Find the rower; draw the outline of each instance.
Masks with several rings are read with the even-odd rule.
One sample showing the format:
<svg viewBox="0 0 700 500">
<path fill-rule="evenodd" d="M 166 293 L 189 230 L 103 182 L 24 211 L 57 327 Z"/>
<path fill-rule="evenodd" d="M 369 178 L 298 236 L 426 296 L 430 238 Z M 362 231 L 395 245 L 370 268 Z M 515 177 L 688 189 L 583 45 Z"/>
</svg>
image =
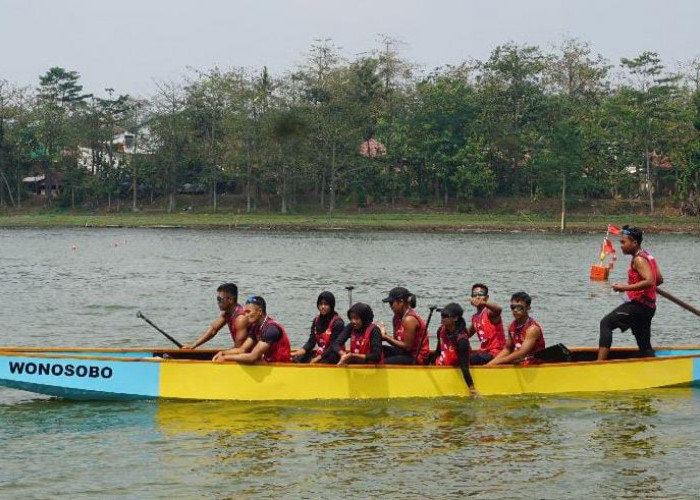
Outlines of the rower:
<svg viewBox="0 0 700 500">
<path fill-rule="evenodd" d="M 332 347 L 342 353 L 338 365 L 341 366 L 349 364 L 382 364 L 383 360 L 382 345 L 382 336 L 379 328 L 373 323 L 374 315 L 370 306 L 363 303 L 355 303 L 348 311 L 349 324 L 345 328 Z M 349 338 L 350 342 L 350 350 L 346 352 L 340 348 Z"/>
<path fill-rule="evenodd" d="M 337 352 L 331 348 L 332 343 L 337 339 L 343 330 L 345 325 L 341 317 L 335 312 L 335 297 L 330 291 L 324 291 L 317 297 L 317 307 L 319 314 L 313 319 L 309 338 L 302 348 L 292 351 L 292 357 L 294 362 L 306 363 L 321 363 L 336 364 L 339 360 L 339 356 Z"/>
<path fill-rule="evenodd" d="M 524 366 L 541 362 L 533 356 L 545 348 L 545 341 L 542 328 L 536 320 L 529 315 L 531 304 L 531 297 L 525 292 L 517 292 L 511 296 L 510 306 L 514 319 L 509 328 L 509 334 L 503 350 L 486 365 L 493 365 L 515 363 L 519 363 Z"/>
<path fill-rule="evenodd" d="M 240 363 L 254 363 L 260 360 L 267 362 L 290 362 L 290 343 L 285 328 L 267 315 L 265 300 L 259 296 L 251 296 L 246 301 L 245 309 L 248 322 L 252 329 L 252 333 L 244 342 L 242 346 L 218 353 L 214 356 L 213 361 L 236 361 Z"/>
<path fill-rule="evenodd" d="M 632 256 L 628 273 L 628 284 L 614 283 L 612 287 L 615 292 L 626 292 L 625 302 L 616 308 L 602 319 L 600 323 L 600 330 L 598 360 L 604 360 L 608 358 L 612 342 L 612 330 L 618 328 L 623 332 L 630 328 L 635 338 L 642 357 L 655 357 L 650 339 L 651 333 L 651 323 L 656 311 L 656 292 L 657 286 L 662 284 L 664 280 L 656 259 L 646 251 L 641 249 L 643 234 L 641 229 L 624 225 L 621 231 L 620 245 L 623 253 Z"/>
<path fill-rule="evenodd" d="M 462 372 L 463 377 L 469 389 L 470 397 L 477 397 L 478 393 L 475 388 L 469 369 L 470 359 L 470 354 L 469 333 L 463 316 L 464 312 L 462 307 L 455 303 L 450 303 L 441 309 L 441 325 L 438 330 L 437 334 L 438 338 L 438 344 L 435 353 L 436 357 L 435 361 L 435 365 L 440 366 L 459 366 Z"/>
<path fill-rule="evenodd" d="M 248 322 L 244 308 L 238 302 L 238 289 L 236 283 L 224 283 L 217 288 L 217 296 L 216 298 L 220 313 L 216 320 L 207 328 L 197 341 L 182 346 L 182 349 L 194 349 L 214 338 L 224 325 L 227 325 L 235 348 L 240 347 L 249 335 Z"/>
<path fill-rule="evenodd" d="M 416 302 L 416 297 L 403 287 L 394 287 L 382 301 L 389 304 L 394 315 L 392 320 L 393 328 L 393 336 L 388 335 L 384 326 L 380 325 L 382 339 L 392 345 L 387 348 L 385 364 L 404 364 L 409 365 L 416 364 L 420 365 L 424 364 L 429 355 L 429 342 L 428 337 L 425 333 L 425 322 L 415 310 Z"/>
<path fill-rule="evenodd" d="M 486 284 L 479 283 L 472 285 L 470 303 L 478 310 L 472 315 L 468 330 L 470 339 L 475 333 L 480 341 L 480 348 L 472 352 L 470 358 L 470 363 L 474 365 L 484 365 L 490 361 L 503 350 L 506 341 L 501 313 L 502 309 L 496 302 L 489 302 L 489 290 Z"/>
</svg>

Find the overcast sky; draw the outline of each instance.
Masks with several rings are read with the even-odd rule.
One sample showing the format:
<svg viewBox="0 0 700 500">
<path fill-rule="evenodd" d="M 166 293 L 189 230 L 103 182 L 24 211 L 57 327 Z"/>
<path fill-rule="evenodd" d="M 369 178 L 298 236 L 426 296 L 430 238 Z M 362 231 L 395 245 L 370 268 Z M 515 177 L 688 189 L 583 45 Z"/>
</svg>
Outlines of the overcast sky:
<svg viewBox="0 0 700 500">
<path fill-rule="evenodd" d="M 621 57 L 634 57 L 647 49 L 658 52 L 668 67 L 700 55 L 700 0 L 427 0 L 423 1 L 407 0 L 166 0 L 0 0 L 0 78 L 21 85 L 37 86 L 38 76 L 54 65 L 79 72 L 86 91 L 100 94 L 107 86 L 119 93 L 147 96 L 153 92 L 156 81 L 180 80 L 190 66 L 203 71 L 215 66 L 257 68 L 267 65 L 277 75 L 300 65 L 314 39 L 330 37 L 348 58 L 377 47 L 380 33 L 405 42 L 401 48 L 403 56 L 427 69 L 472 58 L 485 59 L 497 45 L 512 41 L 548 47 L 569 36 L 590 42 L 594 50 L 616 64 Z"/>
</svg>

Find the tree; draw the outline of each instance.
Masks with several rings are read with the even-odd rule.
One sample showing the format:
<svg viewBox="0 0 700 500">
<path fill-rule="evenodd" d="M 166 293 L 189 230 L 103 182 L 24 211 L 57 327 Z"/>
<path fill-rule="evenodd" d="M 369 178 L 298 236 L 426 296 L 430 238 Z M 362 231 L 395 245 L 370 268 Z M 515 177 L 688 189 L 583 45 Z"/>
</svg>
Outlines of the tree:
<svg viewBox="0 0 700 500">
<path fill-rule="evenodd" d="M 478 86 L 481 112 L 479 117 L 481 133 L 489 139 L 490 158 L 504 189 L 509 183 L 511 192 L 517 193 L 520 191 L 522 171 L 529 166 L 532 153 L 541 142 L 540 125 L 545 116 L 545 102 L 543 79 L 548 60 L 537 46 L 520 46 L 512 42 L 496 48 L 483 65 L 483 70 Z M 529 189 L 530 196 L 534 197 L 536 188 L 535 179 L 532 173 L 525 170 L 524 176 Z"/>
<path fill-rule="evenodd" d="M 152 118 L 150 122 L 152 132 L 156 146 L 155 154 L 156 160 L 156 167 L 159 172 L 163 188 L 168 197 L 168 213 L 175 211 L 177 187 L 186 172 L 188 162 L 190 158 L 188 149 L 192 139 L 191 129 L 185 109 L 185 97 L 182 87 L 174 83 L 160 83 L 158 87 L 158 93 L 153 102 Z"/>
<path fill-rule="evenodd" d="M 125 166 L 124 155 L 118 152 L 114 143 L 115 132 L 122 126 L 136 104 L 128 95 L 113 96 L 114 89 L 106 88 L 107 98 L 92 97 L 81 116 L 82 129 L 77 140 L 87 145 L 91 152 L 91 172 L 97 182 L 97 196 L 106 195 L 108 208 L 112 209 L 112 196 L 117 193 L 125 176 Z M 74 202 L 72 193 L 72 206 Z M 75 185 L 71 185 L 72 191 Z"/>
<path fill-rule="evenodd" d="M 571 189 L 570 183 L 581 179 L 583 167 L 586 162 L 586 139 L 598 135 L 598 109 L 607 87 L 606 77 L 610 67 L 602 56 L 592 57 L 589 44 L 575 39 L 566 39 L 559 48 L 558 54 L 548 60 L 549 64 L 546 71 L 553 94 L 549 96 L 550 119 L 543 123 L 548 145 L 542 156 L 544 165 L 551 177 L 561 178 L 561 219 L 560 228 L 562 232 L 566 229 L 567 199 L 567 188 Z M 593 154 L 587 162 L 593 165 Z"/>
<path fill-rule="evenodd" d="M 5 80 L 0 80 L 0 206 L 6 206 L 5 196 L 7 195 L 13 207 L 18 207 L 21 202 L 21 184 L 23 157 L 29 153 L 23 138 L 29 119 L 29 106 L 28 89 L 14 86 Z M 12 179 L 16 181 L 17 189 L 15 197 L 11 183 Z"/>
<path fill-rule="evenodd" d="M 646 51 L 634 59 L 622 58 L 621 65 L 628 70 L 636 82 L 636 86 L 628 86 L 621 89 L 628 119 L 628 126 L 632 136 L 635 141 L 643 151 L 646 176 L 646 188 L 649 197 L 650 211 L 654 213 L 654 178 L 652 174 L 651 153 L 655 146 L 661 146 L 663 140 L 664 122 L 669 116 L 670 108 L 669 104 L 677 90 L 676 84 L 679 80 L 679 76 L 663 76 L 664 67 L 657 53 Z"/>
<path fill-rule="evenodd" d="M 68 71 L 59 67 L 53 67 L 48 70 L 46 74 L 40 77 L 37 102 L 37 116 L 39 124 L 38 135 L 41 148 L 38 156 L 41 161 L 45 174 L 46 194 L 45 203 L 48 207 L 52 202 L 52 197 L 54 165 L 60 162 L 64 146 L 67 146 L 67 122 L 74 117 L 77 112 L 84 108 L 85 101 L 90 95 L 81 93 L 83 88 L 78 82 L 79 74 L 74 71 Z"/>
</svg>

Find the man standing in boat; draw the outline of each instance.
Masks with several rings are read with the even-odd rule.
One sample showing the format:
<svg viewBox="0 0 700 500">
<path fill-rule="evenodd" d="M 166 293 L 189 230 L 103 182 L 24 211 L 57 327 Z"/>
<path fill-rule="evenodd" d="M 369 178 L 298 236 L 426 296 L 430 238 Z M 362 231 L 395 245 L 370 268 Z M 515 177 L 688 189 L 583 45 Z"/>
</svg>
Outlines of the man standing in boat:
<svg viewBox="0 0 700 500">
<path fill-rule="evenodd" d="M 598 361 L 608 359 L 609 354 L 612 343 L 612 331 L 618 327 L 623 332 L 631 328 L 642 357 L 649 357 L 655 356 L 650 340 L 651 330 L 651 322 L 656 310 L 656 288 L 663 283 L 663 277 L 656 260 L 653 256 L 641 248 L 643 233 L 641 229 L 625 225 L 621 231 L 620 246 L 624 254 L 632 256 L 628 276 L 627 284 L 614 283 L 612 287 L 615 292 L 626 292 L 625 302 L 619 306 L 601 320 L 598 356 Z"/>
<path fill-rule="evenodd" d="M 252 364 L 261 360 L 265 362 L 290 362 L 291 354 L 290 342 L 284 327 L 266 314 L 266 301 L 261 296 L 251 296 L 246 301 L 245 312 L 252 331 L 250 336 L 243 342 L 242 346 L 217 353 L 214 357 L 213 361 L 235 361 L 241 363 Z"/>
<path fill-rule="evenodd" d="M 194 349 L 210 340 L 217 335 L 224 325 L 227 325 L 233 341 L 234 347 L 241 347 L 248 336 L 248 320 L 243 307 L 238 302 L 238 289 L 236 283 L 226 283 L 221 285 L 217 289 L 217 303 L 220 310 L 220 314 L 217 318 L 205 331 L 198 340 L 193 343 L 183 345 L 182 349 Z"/>
<path fill-rule="evenodd" d="M 539 362 L 533 355 L 546 348 L 542 329 L 539 324 L 529 313 L 531 305 L 531 297 L 525 292 L 518 292 L 512 295 L 510 307 L 514 320 L 509 327 L 509 333 L 504 349 L 486 365 L 493 365 L 519 363 L 523 365 L 535 364 Z"/>
<path fill-rule="evenodd" d="M 485 284 L 477 283 L 472 286 L 470 302 L 477 310 L 472 316 L 468 331 L 470 339 L 475 333 L 480 341 L 480 348 L 470 354 L 470 363 L 474 365 L 484 365 L 490 361 L 503 350 L 506 342 L 502 318 L 502 309 L 496 302 L 489 302 L 488 288 Z"/>
</svg>

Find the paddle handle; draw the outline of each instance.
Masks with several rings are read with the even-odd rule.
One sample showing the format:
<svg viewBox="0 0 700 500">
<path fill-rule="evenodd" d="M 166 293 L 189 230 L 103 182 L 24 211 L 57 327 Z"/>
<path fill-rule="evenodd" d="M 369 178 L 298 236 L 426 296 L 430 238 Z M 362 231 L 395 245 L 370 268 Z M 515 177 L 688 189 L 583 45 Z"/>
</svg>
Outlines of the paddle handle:
<svg viewBox="0 0 700 500">
<path fill-rule="evenodd" d="M 694 307 L 680 299 L 668 292 L 657 287 L 656 291 L 660 295 L 671 301 L 690 312 L 700 317 L 700 310 Z"/>
<path fill-rule="evenodd" d="M 349 285 L 345 287 L 348 293 L 348 298 L 349 306 L 347 307 L 352 307 L 353 303 L 352 296 L 352 291 L 355 287 L 351 285 Z"/>
<path fill-rule="evenodd" d="M 151 326 L 158 331 L 179 348 L 182 348 L 183 345 L 178 341 L 160 328 L 156 325 L 139 311 L 138 310 L 137 317 L 138 317 L 146 322 Z"/>
<path fill-rule="evenodd" d="M 428 334 L 428 330 L 433 313 L 437 308 L 437 306 L 436 305 L 432 305 L 428 307 L 430 311 L 426 322 L 423 331 L 419 340 L 418 346 L 421 346 L 424 339 Z"/>
</svg>

